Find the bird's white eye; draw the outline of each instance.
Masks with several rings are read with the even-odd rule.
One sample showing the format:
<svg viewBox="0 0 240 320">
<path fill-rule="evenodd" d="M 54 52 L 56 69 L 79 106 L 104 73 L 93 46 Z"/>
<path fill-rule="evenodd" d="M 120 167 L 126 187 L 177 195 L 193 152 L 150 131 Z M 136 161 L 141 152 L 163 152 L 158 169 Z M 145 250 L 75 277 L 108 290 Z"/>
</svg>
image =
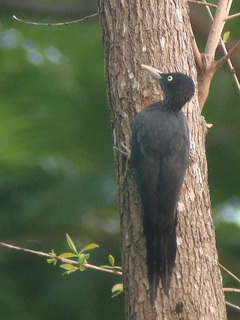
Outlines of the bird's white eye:
<svg viewBox="0 0 240 320">
<path fill-rule="evenodd" d="M 169 75 L 167 78 L 168 81 L 172 81 L 173 80 L 173 76 Z"/>
</svg>

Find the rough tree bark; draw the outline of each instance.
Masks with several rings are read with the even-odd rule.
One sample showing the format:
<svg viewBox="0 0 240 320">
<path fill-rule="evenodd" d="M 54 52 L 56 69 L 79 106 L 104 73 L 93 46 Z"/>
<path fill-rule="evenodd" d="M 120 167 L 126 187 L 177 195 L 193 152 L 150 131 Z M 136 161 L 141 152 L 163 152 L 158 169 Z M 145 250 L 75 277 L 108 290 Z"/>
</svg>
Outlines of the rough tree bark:
<svg viewBox="0 0 240 320">
<path fill-rule="evenodd" d="M 115 158 L 117 181 L 119 192 L 121 223 L 121 238 L 124 278 L 125 304 L 127 318 L 131 320 L 176 319 L 209 319 L 226 319 L 224 298 L 215 243 L 215 238 L 211 215 L 210 200 L 207 178 L 207 165 L 205 153 L 205 138 L 207 127 L 198 107 L 197 94 L 185 109 L 188 119 L 191 137 L 191 154 L 187 173 L 178 207 L 179 223 L 177 230 L 178 251 L 169 294 L 165 295 L 160 287 L 154 308 L 150 304 L 146 266 L 145 239 L 143 235 L 141 216 L 141 205 L 129 161 L 123 153 L 115 149 Z M 105 63 L 105 69 L 107 92 L 115 147 L 122 150 L 124 145 L 129 147 L 129 139 L 131 135 L 131 126 L 136 113 L 142 109 L 147 98 L 156 101 L 160 99 L 160 88 L 156 83 L 139 65 L 144 64 L 151 65 L 165 72 L 180 71 L 189 75 L 196 81 L 196 70 L 192 51 L 188 12 L 188 6 L 186 1 L 158 0 L 99 0 L 99 11 L 102 28 Z"/>
</svg>

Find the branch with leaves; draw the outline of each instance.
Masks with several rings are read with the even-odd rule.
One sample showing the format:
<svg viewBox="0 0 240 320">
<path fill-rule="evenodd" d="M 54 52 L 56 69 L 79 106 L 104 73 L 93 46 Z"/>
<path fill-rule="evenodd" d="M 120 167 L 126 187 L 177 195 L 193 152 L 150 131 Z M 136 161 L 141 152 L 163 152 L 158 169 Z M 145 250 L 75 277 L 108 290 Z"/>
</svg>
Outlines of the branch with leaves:
<svg viewBox="0 0 240 320">
<path fill-rule="evenodd" d="M 66 271 L 62 274 L 70 274 L 77 271 L 84 271 L 87 269 L 92 269 L 117 275 L 122 275 L 121 267 L 115 265 L 115 258 L 111 255 L 108 256 L 109 265 L 96 266 L 87 262 L 90 257 L 89 251 L 94 250 L 100 246 L 94 243 L 90 243 L 80 250 L 77 249 L 73 241 L 70 236 L 66 233 L 66 239 L 69 247 L 71 251 L 62 253 L 58 255 L 53 249 L 48 253 L 43 252 L 24 248 L 12 245 L 0 241 L 0 245 L 8 248 L 22 251 L 38 255 L 47 258 L 47 262 L 55 266 L 59 261 L 64 262 L 59 266 Z M 112 291 L 113 295 L 112 296 L 113 298 L 123 292 L 123 283 L 118 283 L 113 286 Z"/>
<path fill-rule="evenodd" d="M 115 258 L 111 255 L 108 256 L 109 265 L 96 266 L 87 262 L 90 257 L 89 251 L 93 250 L 99 247 L 99 245 L 94 243 L 90 243 L 80 250 L 77 250 L 76 246 L 71 237 L 66 233 L 66 239 L 69 247 L 71 251 L 62 253 L 58 255 L 53 249 L 51 252 L 47 253 L 40 251 L 33 250 L 16 246 L 2 242 L 0 242 L 0 246 L 6 247 L 12 249 L 26 252 L 38 255 L 47 258 L 47 263 L 55 265 L 60 261 L 64 263 L 59 266 L 66 271 L 63 274 L 70 274 L 77 271 L 84 271 L 87 269 L 92 269 L 113 274 L 122 276 L 122 268 L 115 265 Z M 113 294 L 112 297 L 116 296 L 123 292 L 123 283 L 118 283 L 113 286 L 112 291 Z M 224 270 L 240 284 L 240 279 L 225 267 L 221 264 L 217 262 L 222 269 Z M 240 289 L 236 288 L 224 288 L 223 290 L 226 292 L 240 293 Z M 235 306 L 237 310 L 240 307 Z M 212 258 L 206 256 L 210 259 Z"/>
</svg>

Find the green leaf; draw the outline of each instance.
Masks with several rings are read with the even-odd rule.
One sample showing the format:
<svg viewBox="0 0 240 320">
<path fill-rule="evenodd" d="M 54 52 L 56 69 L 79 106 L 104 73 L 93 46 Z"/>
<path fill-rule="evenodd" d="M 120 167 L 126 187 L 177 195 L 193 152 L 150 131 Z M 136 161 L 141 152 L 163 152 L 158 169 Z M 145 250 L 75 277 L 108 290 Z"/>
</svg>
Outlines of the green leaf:
<svg viewBox="0 0 240 320">
<path fill-rule="evenodd" d="M 66 252 L 59 255 L 60 258 L 66 258 L 67 259 L 68 258 L 77 257 L 78 255 L 74 253 L 68 252 Z"/>
<path fill-rule="evenodd" d="M 228 40 L 230 35 L 230 31 L 228 31 L 224 33 L 223 37 L 223 41 L 225 44 Z"/>
<path fill-rule="evenodd" d="M 79 268 L 80 271 L 85 271 L 86 269 L 84 265 L 80 265 Z"/>
<path fill-rule="evenodd" d="M 111 266 L 107 265 L 103 265 L 99 267 L 105 269 L 111 269 L 111 270 L 115 269 Z"/>
<path fill-rule="evenodd" d="M 108 258 L 109 262 L 112 267 L 114 267 L 115 261 L 114 257 L 111 255 L 109 255 Z"/>
<path fill-rule="evenodd" d="M 77 255 L 78 253 L 74 244 L 74 243 L 68 234 L 66 234 L 66 238 L 69 246 L 71 250 L 72 249 Z"/>
<path fill-rule="evenodd" d="M 116 270 L 122 271 L 122 267 L 118 266 L 114 266 L 114 269 L 118 269 Z"/>
<path fill-rule="evenodd" d="M 73 272 L 77 270 L 78 268 L 70 264 L 63 264 L 59 266 L 65 270 Z"/>
<path fill-rule="evenodd" d="M 90 258 L 90 254 L 83 254 L 83 253 L 79 255 L 79 257 L 78 261 L 80 265 L 84 264 L 87 260 L 88 259 Z"/>
<path fill-rule="evenodd" d="M 85 252 L 86 251 L 92 250 L 99 247 L 99 245 L 92 243 L 90 244 L 89 244 L 83 248 L 80 252 L 81 253 Z"/>
<path fill-rule="evenodd" d="M 57 253 L 54 253 L 56 252 L 52 249 L 50 253 L 49 251 L 49 255 L 53 256 L 54 257 L 58 256 L 57 255 Z"/>
<path fill-rule="evenodd" d="M 47 263 L 50 263 L 48 264 L 53 263 L 55 266 L 57 263 L 57 259 L 53 258 L 49 259 L 47 259 Z"/>
<path fill-rule="evenodd" d="M 112 293 L 113 293 L 112 297 L 115 297 L 123 292 L 123 284 L 121 283 L 117 283 L 119 284 L 114 285 L 112 289 Z"/>
</svg>

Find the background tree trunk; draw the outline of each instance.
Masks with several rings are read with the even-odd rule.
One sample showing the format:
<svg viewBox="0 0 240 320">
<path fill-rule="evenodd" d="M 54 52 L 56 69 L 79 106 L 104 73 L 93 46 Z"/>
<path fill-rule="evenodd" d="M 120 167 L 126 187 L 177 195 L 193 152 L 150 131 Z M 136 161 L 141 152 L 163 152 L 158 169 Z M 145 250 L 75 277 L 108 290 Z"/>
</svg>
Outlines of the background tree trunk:
<svg viewBox="0 0 240 320">
<path fill-rule="evenodd" d="M 225 305 L 215 243 L 215 238 L 211 215 L 209 192 L 207 178 L 207 165 L 205 153 L 205 137 L 207 130 L 205 120 L 200 114 L 196 94 L 194 98 L 185 109 L 188 119 L 191 137 L 191 153 L 187 172 L 178 208 L 179 222 L 177 230 L 177 241 L 178 245 L 176 263 L 168 297 L 160 288 L 154 309 L 152 308 L 149 297 L 146 263 L 145 239 L 143 235 L 141 216 L 141 205 L 129 161 L 121 152 L 115 151 L 116 169 L 119 194 L 121 221 L 121 238 L 124 278 L 124 285 L 126 314 L 129 320 L 176 319 L 226 319 Z M 131 126 L 136 113 L 144 107 L 144 100 L 149 97 L 153 101 L 160 100 L 160 87 L 139 65 L 144 64 L 150 65 L 165 72 L 180 71 L 189 75 L 196 81 L 196 70 L 192 51 L 187 1 L 129 0 L 99 0 L 100 19 L 102 27 L 105 62 L 105 69 L 107 90 L 115 148 L 123 149 L 123 144 L 129 147 L 129 139 L 131 135 Z"/>
</svg>

